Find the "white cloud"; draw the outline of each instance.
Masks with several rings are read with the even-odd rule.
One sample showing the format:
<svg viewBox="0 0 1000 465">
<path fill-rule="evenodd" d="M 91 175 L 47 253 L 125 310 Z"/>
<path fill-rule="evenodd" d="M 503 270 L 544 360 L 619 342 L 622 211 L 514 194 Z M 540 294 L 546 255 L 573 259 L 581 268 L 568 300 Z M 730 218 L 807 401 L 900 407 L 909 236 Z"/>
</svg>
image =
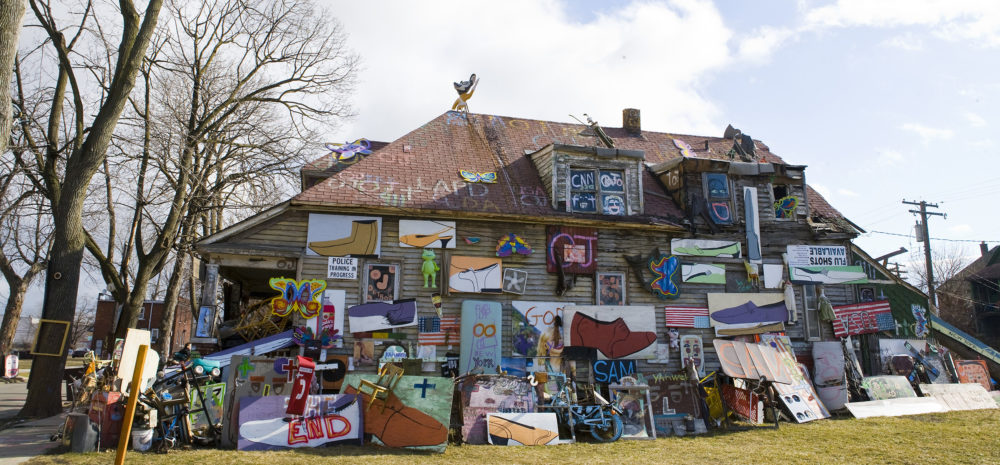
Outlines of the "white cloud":
<svg viewBox="0 0 1000 465">
<path fill-rule="evenodd" d="M 794 31 L 783 28 L 776 28 L 768 26 L 764 26 L 754 31 L 753 34 L 740 40 L 738 46 L 738 55 L 741 59 L 758 63 L 767 61 L 772 53 L 780 46 L 787 41 L 794 38 L 795 34 Z"/>
<path fill-rule="evenodd" d="M 434 2 L 432 9 L 427 3 L 406 1 L 371 2 L 338 2 L 331 12 L 344 24 L 351 45 L 363 58 L 365 67 L 354 100 L 359 116 L 340 130 L 339 139 L 366 137 L 377 140 L 394 140 L 449 109 L 456 96 L 451 83 L 477 72 L 481 81 L 469 105 L 472 112 L 558 121 L 572 121 L 568 115 L 586 112 L 605 125 L 621 126 L 621 110 L 627 106 L 641 109 L 643 128 L 693 133 L 719 133 L 720 110 L 701 88 L 706 81 L 732 62 L 731 33 L 717 8 L 707 1 L 677 0 L 661 3 L 634 2 L 583 23 L 566 13 L 576 5 L 558 0 L 479 3 L 471 13 L 468 2 Z"/>
<path fill-rule="evenodd" d="M 882 42 L 882 45 L 907 51 L 914 52 L 923 50 L 923 41 L 918 37 L 910 33 L 894 36 Z"/>
<path fill-rule="evenodd" d="M 839 196 L 840 195 L 847 197 L 851 197 L 853 198 L 860 197 L 860 194 L 857 193 L 851 190 L 844 188 L 838 188 L 836 192 Z"/>
<path fill-rule="evenodd" d="M 888 149 L 880 149 L 878 153 L 875 164 L 881 167 L 895 166 L 904 159 L 903 155 L 899 151 Z"/>
<path fill-rule="evenodd" d="M 925 145 L 934 140 L 943 139 L 949 139 L 954 136 L 954 131 L 947 129 L 935 128 L 915 123 L 904 123 L 899 128 L 917 134 Z"/>
<path fill-rule="evenodd" d="M 1000 46 L 1000 2 L 988 0 L 839 0 L 834 3 L 809 10 L 804 13 L 804 28 L 811 30 L 840 27 L 868 27 L 885 28 L 915 26 L 929 28 L 936 36 L 949 41 L 968 41 L 979 46 Z"/>
<path fill-rule="evenodd" d="M 984 118 L 977 114 L 972 112 L 965 112 L 964 116 L 971 126 L 976 127 L 983 127 L 987 125 L 987 121 Z"/>
</svg>

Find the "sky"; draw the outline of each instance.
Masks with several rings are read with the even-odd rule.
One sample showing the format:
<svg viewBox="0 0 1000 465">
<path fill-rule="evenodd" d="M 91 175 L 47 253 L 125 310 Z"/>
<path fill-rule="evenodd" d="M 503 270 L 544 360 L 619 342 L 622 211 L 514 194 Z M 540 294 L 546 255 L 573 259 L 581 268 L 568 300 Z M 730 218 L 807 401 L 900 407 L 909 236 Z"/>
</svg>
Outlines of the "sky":
<svg viewBox="0 0 1000 465">
<path fill-rule="evenodd" d="M 904 247 L 917 252 L 892 259 L 912 267 L 922 267 L 922 245 L 912 237 L 916 218 L 902 200 L 936 203 L 929 225 L 931 240 L 932 250 L 973 259 L 979 256 L 978 240 L 1000 246 L 1000 215 L 992 213 L 1000 196 L 1000 141 L 993 131 L 1000 125 L 1000 2 L 955 0 L 725 1 L 491 1 L 433 2 L 323 0 L 322 4 L 342 23 L 350 47 L 363 59 L 353 102 L 357 116 L 332 132 L 331 143 L 362 137 L 391 142 L 448 110 L 456 97 L 451 83 L 477 73 L 481 81 L 469 105 L 472 112 L 564 122 L 587 113 L 606 126 L 620 127 L 622 108 L 640 108 L 643 129 L 670 133 L 721 136 L 728 123 L 766 144 L 788 163 L 807 165 L 807 181 L 848 218 L 868 232 L 854 242 L 875 257 Z"/>
</svg>

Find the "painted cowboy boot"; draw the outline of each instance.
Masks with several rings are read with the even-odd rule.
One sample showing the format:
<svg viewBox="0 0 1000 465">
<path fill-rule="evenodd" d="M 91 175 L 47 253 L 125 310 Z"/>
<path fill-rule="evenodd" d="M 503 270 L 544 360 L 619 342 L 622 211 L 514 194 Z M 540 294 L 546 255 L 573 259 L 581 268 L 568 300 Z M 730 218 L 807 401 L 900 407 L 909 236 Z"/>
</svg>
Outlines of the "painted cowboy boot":
<svg viewBox="0 0 1000 465">
<path fill-rule="evenodd" d="M 326 241 L 309 242 L 308 247 L 319 255 L 329 256 L 366 255 L 373 255 L 378 241 L 378 224 L 377 220 L 357 220 L 352 222 L 352 230 L 350 235 L 344 238 Z"/>
<path fill-rule="evenodd" d="M 620 317 L 613 321 L 609 322 L 598 320 L 588 315 L 578 312 L 572 317 L 571 328 L 570 346 L 579 346 L 597 348 L 607 357 L 611 359 L 624 357 L 639 351 L 651 345 L 656 339 L 655 332 L 650 331 L 638 332 L 632 332 Z"/>
<path fill-rule="evenodd" d="M 390 392 L 386 400 L 384 409 L 374 406 L 365 410 L 363 420 L 365 432 L 373 435 L 388 447 L 409 447 L 441 445 L 448 439 L 448 429 L 438 421 L 429 415 L 415 408 L 406 406 L 396 395 Z M 361 405 L 368 405 L 370 399 L 368 395 L 358 392 L 354 386 L 346 386 L 343 390 L 343 394 L 358 394 L 361 398 Z"/>
</svg>

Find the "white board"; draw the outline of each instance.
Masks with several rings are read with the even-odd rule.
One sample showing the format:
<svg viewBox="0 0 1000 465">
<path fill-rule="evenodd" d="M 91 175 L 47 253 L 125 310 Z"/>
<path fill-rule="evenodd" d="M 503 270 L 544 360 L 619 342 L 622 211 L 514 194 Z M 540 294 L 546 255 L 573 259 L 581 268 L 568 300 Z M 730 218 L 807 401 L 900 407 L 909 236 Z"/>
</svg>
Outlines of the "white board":
<svg viewBox="0 0 1000 465">
<path fill-rule="evenodd" d="M 948 410 L 944 403 L 934 397 L 910 397 L 862 402 L 852 402 L 845 405 L 854 417 L 859 419 L 872 417 L 897 416 L 944 412 Z"/>
<path fill-rule="evenodd" d="M 946 405 L 950 410 L 1000 409 L 988 391 L 981 384 L 967 383 L 953 383 L 951 384 L 919 384 L 921 394 L 938 399 Z"/>
</svg>

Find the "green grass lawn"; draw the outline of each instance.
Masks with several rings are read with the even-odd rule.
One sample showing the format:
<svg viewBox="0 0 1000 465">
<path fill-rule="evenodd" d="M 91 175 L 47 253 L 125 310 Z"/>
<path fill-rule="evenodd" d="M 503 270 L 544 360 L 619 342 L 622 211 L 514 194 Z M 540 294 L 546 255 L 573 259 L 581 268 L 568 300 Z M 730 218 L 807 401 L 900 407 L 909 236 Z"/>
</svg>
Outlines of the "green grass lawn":
<svg viewBox="0 0 1000 465">
<path fill-rule="evenodd" d="M 823 420 L 800 425 L 783 423 L 778 430 L 767 427 L 755 427 L 747 431 L 697 436 L 663 438 L 652 441 L 621 441 L 610 444 L 583 443 L 544 447 L 450 446 L 444 454 L 426 454 L 373 447 L 336 447 L 273 452 L 244 452 L 203 449 L 162 454 L 129 452 L 125 462 L 139 464 L 184 464 L 215 465 L 253 463 L 273 465 L 311 463 L 361 463 L 381 465 L 406 465 L 439 463 L 484 464 L 528 463 L 537 464 L 579 463 L 596 464 L 683 463 L 707 464 L 751 463 L 800 464 L 850 463 L 855 464 L 954 463 L 1000 464 L 1000 410 L 986 410 L 887 418 Z M 50 455 L 34 458 L 27 464 L 105 464 L 114 462 L 114 451 L 102 453 Z"/>
</svg>

